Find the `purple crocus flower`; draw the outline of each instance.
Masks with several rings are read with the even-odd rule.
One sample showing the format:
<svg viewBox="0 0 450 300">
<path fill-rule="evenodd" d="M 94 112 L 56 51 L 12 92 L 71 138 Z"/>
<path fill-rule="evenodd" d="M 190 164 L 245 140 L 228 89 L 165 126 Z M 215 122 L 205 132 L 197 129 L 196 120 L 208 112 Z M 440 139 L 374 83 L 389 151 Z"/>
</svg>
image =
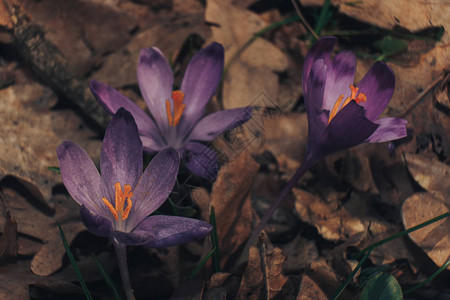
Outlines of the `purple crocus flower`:
<svg viewBox="0 0 450 300">
<path fill-rule="evenodd" d="M 364 142 L 384 142 L 400 139 L 407 135 L 406 127 L 407 121 L 402 119 L 394 118 L 378 118 L 389 102 L 394 92 L 395 78 L 391 69 L 383 62 L 376 62 L 356 87 L 353 85 L 356 66 L 356 56 L 350 51 L 342 51 L 331 60 L 331 52 L 336 41 L 336 37 L 323 37 L 316 42 L 310 50 L 305 60 L 303 70 L 303 87 L 304 101 L 308 118 L 309 130 L 308 145 L 304 161 L 262 218 L 259 224 L 253 231 L 239 261 L 248 254 L 249 247 L 254 244 L 260 233 L 280 204 L 307 170 L 319 160 L 327 155 L 337 151 L 352 147 Z"/>
<path fill-rule="evenodd" d="M 387 106 L 394 92 L 395 78 L 391 69 L 383 62 L 377 61 L 360 82 L 358 87 L 353 86 L 356 66 L 356 56 L 350 51 L 343 51 L 339 53 L 332 59 L 330 57 L 336 38 L 332 37 L 324 37 L 317 41 L 310 50 L 305 60 L 303 70 L 303 87 L 304 99 L 309 125 L 309 132 L 307 157 L 314 157 L 314 161 L 326 155 L 336 151 L 352 147 L 364 142 L 384 142 L 402 138 L 407 135 L 406 128 L 407 121 L 399 118 L 378 118 Z"/>
<path fill-rule="evenodd" d="M 94 80 L 90 84 L 91 91 L 102 105 L 109 113 L 114 114 L 121 106 L 130 111 L 136 121 L 145 151 L 151 153 L 157 152 L 168 147 L 172 147 L 177 150 L 184 159 L 187 167 L 194 173 L 204 178 L 215 179 L 218 169 L 216 153 L 200 142 L 211 141 L 225 131 L 233 128 L 247 121 L 251 116 L 251 107 L 246 107 L 215 112 L 204 117 L 205 106 L 214 94 L 221 77 L 224 61 L 224 49 L 219 43 L 213 43 L 197 53 L 190 62 L 182 81 L 180 90 L 172 91 L 174 77 L 169 64 L 159 49 L 154 47 L 141 50 L 140 59 L 137 72 L 139 85 L 144 99 L 149 109 L 151 116 L 147 115 L 143 110 L 113 88 L 107 85 Z"/>
<path fill-rule="evenodd" d="M 172 148 L 164 149 L 157 154 L 143 173 L 143 148 L 136 124 L 131 114 L 123 108 L 117 111 L 106 131 L 102 147 L 100 167 L 101 175 L 88 155 L 80 146 L 70 141 L 63 142 L 57 149 L 63 183 L 75 201 L 81 205 L 81 216 L 86 227 L 96 235 L 113 238 L 116 242 L 127 245 L 144 245 L 150 247 L 167 247 L 182 244 L 205 237 L 212 229 L 211 225 L 206 222 L 189 218 L 159 215 L 150 216 L 168 197 L 174 185 L 179 167 L 179 154 Z"/>
</svg>

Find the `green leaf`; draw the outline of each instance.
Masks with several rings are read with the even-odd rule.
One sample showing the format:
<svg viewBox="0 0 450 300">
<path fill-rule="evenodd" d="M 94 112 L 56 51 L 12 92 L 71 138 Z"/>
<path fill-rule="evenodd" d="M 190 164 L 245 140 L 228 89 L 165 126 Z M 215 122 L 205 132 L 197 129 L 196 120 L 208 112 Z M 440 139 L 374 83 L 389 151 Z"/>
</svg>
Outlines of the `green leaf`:
<svg viewBox="0 0 450 300">
<path fill-rule="evenodd" d="M 93 300 L 93 299 L 88 289 L 86 284 L 83 279 L 80 271 L 77 265 L 74 257 L 71 251 L 62 229 L 60 225 L 58 223 L 57 225 L 59 229 L 61 238 L 66 251 L 69 259 L 75 271 L 81 286 L 84 292 L 87 299 L 89 300 Z"/>
<path fill-rule="evenodd" d="M 212 248 L 199 263 L 190 274 L 189 273 L 188 279 L 192 279 L 196 276 L 197 276 L 200 271 L 204 266 L 213 253 L 216 251 L 216 248 Z"/>
<path fill-rule="evenodd" d="M 386 36 L 381 40 L 377 40 L 379 41 L 374 42 L 374 46 L 380 49 L 381 52 L 383 57 L 387 57 L 398 54 L 405 51 L 408 47 L 408 43 L 402 40 L 390 36 Z"/>
<path fill-rule="evenodd" d="M 92 256 L 100 272 L 106 283 L 110 289 L 113 294 L 115 300 L 121 300 L 121 298 L 113 282 L 107 273 L 103 266 L 94 253 L 92 253 Z"/>
<path fill-rule="evenodd" d="M 368 282 L 363 291 L 360 297 L 360 300 L 402 300 L 403 298 L 401 287 L 395 277 L 390 274 L 386 273 L 380 273 L 374 277 Z"/>
<path fill-rule="evenodd" d="M 60 172 L 60 168 L 59 167 L 55 167 L 52 166 L 48 167 L 49 170 L 55 172 L 59 174 L 62 174 Z"/>
</svg>

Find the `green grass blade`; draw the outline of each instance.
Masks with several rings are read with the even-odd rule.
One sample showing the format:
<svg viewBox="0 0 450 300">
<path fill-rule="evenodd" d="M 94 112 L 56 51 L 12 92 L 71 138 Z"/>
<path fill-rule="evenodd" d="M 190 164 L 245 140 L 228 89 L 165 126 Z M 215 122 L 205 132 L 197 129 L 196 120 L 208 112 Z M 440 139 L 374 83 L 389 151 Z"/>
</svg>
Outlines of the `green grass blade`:
<svg viewBox="0 0 450 300">
<path fill-rule="evenodd" d="M 60 168 L 58 167 L 51 166 L 47 168 L 49 169 L 49 170 L 54 172 L 58 174 L 62 174 L 60 172 Z"/>
<path fill-rule="evenodd" d="M 86 297 L 89 300 L 93 300 L 93 299 L 83 279 L 80 271 L 76 263 L 72 253 L 70 249 L 61 226 L 57 224 L 59 229 L 61 238 L 66 251 L 70 261 L 74 269 L 79 280 Z"/>
<path fill-rule="evenodd" d="M 105 270 L 101 263 L 98 259 L 96 255 L 93 252 L 92 256 L 102 276 L 113 294 L 115 300 L 120 300 L 122 299 L 119 294 L 113 282 Z"/>
<path fill-rule="evenodd" d="M 189 273 L 188 279 L 192 279 L 196 276 L 197 276 L 200 271 L 204 266 L 213 253 L 216 251 L 216 248 L 212 248 L 199 263 L 190 274 Z"/>
<path fill-rule="evenodd" d="M 410 293 L 426 284 L 436 277 L 439 274 L 447 268 L 450 264 L 450 260 L 448 260 L 445 264 L 434 273 L 428 278 L 424 281 L 413 287 L 405 291 L 404 290 L 404 295 Z"/>
<path fill-rule="evenodd" d="M 401 287 L 395 277 L 391 274 L 382 272 L 378 274 L 370 280 L 364 288 L 360 297 L 359 300 L 402 300 L 403 298 L 402 291 Z"/>
<path fill-rule="evenodd" d="M 212 206 L 211 205 L 210 222 L 213 227 L 213 229 L 211 233 L 211 240 L 213 248 L 217 250 L 213 253 L 212 261 L 213 267 L 214 272 L 216 273 L 221 271 L 220 266 L 220 253 L 219 242 L 217 232 L 217 227 L 216 223 L 214 207 Z"/>
</svg>

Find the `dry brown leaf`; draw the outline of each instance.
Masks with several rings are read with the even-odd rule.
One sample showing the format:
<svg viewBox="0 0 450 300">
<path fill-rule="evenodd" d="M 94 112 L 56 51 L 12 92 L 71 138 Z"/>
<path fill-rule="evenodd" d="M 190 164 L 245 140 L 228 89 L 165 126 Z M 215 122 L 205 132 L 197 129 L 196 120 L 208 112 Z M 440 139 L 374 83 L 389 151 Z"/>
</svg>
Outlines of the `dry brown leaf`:
<svg viewBox="0 0 450 300">
<path fill-rule="evenodd" d="M 207 25 L 203 22 L 204 9 L 198 1 L 191 0 L 187 1 L 175 1 L 173 8 L 169 15 L 165 14 L 158 14 L 152 21 L 148 28 L 138 33 L 134 36 L 123 50 L 114 53 L 106 58 L 100 70 L 94 73 L 91 78 L 104 82 L 116 88 L 120 88 L 133 85 L 137 85 L 137 80 L 136 71 L 140 50 L 144 48 L 153 47 L 158 47 L 171 62 L 175 61 L 182 46 L 187 40 L 190 35 L 197 35 L 203 40 L 209 39 L 210 33 Z"/>
<path fill-rule="evenodd" d="M 52 91 L 38 84 L 33 84 L 16 85 L 0 90 L 0 120 L 2 127 L 0 135 L 2 141 L 0 161 L 0 178 L 10 175 L 20 179 L 32 193 L 46 205 L 53 206 L 49 201 L 52 195 L 52 189 L 56 184 L 61 182 L 60 176 L 47 168 L 51 166 L 57 166 L 56 148 L 64 140 L 72 140 L 84 148 L 91 156 L 98 159 L 100 146 L 98 141 L 89 140 L 95 136 L 74 113 L 67 110 L 51 111 L 51 107 L 55 105 L 56 98 Z"/>
<path fill-rule="evenodd" d="M 436 191 L 450 196 L 450 167 L 446 164 L 442 163 L 435 158 L 431 158 L 423 155 L 418 155 L 407 153 L 405 153 L 405 158 L 407 165 L 408 169 L 410 173 L 418 184 L 428 191 Z M 447 203 L 450 203 L 450 199 L 448 199 Z"/>
<path fill-rule="evenodd" d="M 225 108 L 234 108 L 248 105 L 259 106 L 266 106 L 266 103 L 258 103 L 260 93 L 265 93 L 270 100 L 272 106 L 283 106 L 282 101 L 295 101 L 295 99 L 279 99 L 279 91 L 278 76 L 275 72 L 284 72 L 289 64 L 286 55 L 270 42 L 262 38 L 257 38 L 236 60 L 230 68 L 223 83 L 222 103 Z M 230 0 L 208 0 L 205 13 L 205 20 L 216 25 L 211 27 L 212 35 L 212 40 L 219 42 L 225 47 L 225 62 L 230 61 L 231 56 L 241 47 L 257 32 L 264 28 L 268 25 L 261 17 L 251 11 L 234 6 Z"/>
<path fill-rule="evenodd" d="M 339 11 L 363 22 L 372 24 L 382 28 L 391 29 L 397 26 L 408 29 L 413 32 L 422 30 L 434 26 L 449 26 L 450 22 L 450 7 L 447 0 L 426 1 L 416 0 L 400 0 L 394 1 L 386 0 L 362 1 L 350 2 L 347 0 L 332 0 L 331 4 L 338 7 Z M 323 5 L 324 0 L 299 0 L 304 5 Z M 450 37 L 447 27 L 442 41 L 447 42 Z"/>
<path fill-rule="evenodd" d="M 286 257 L 282 254 L 281 249 L 277 248 L 270 249 L 266 249 L 264 245 L 259 247 L 251 247 L 249 251 L 249 259 L 247 267 L 243 275 L 240 288 L 238 294 L 237 299 L 272 299 L 281 291 L 288 278 L 282 274 L 282 264 Z M 260 251 L 264 248 L 263 252 Z"/>
<path fill-rule="evenodd" d="M 303 275 L 301 281 L 300 290 L 298 295 L 296 299 L 299 300 L 326 300 L 328 299 L 324 293 L 320 288 L 311 278 L 306 275 Z"/>
<path fill-rule="evenodd" d="M 308 274 L 311 279 L 316 283 L 327 296 L 334 294 L 341 284 L 336 274 L 327 262 L 326 258 L 321 257 L 310 264 L 310 271 Z M 342 295 L 342 299 L 349 299 L 346 294 L 346 290 Z"/>
<path fill-rule="evenodd" d="M 35 254 L 31 263 L 31 269 L 35 275 L 47 276 L 53 273 L 62 267 L 63 259 L 65 251 L 56 223 L 58 222 L 62 227 L 69 244 L 74 239 L 79 232 L 85 229 L 79 218 L 79 206 L 71 198 L 59 195 L 54 198 L 56 202 L 54 213 L 40 204 L 28 194 L 22 195 L 13 190 L 7 186 L 4 189 L 4 198 L 6 208 L 10 211 L 12 216 L 17 222 L 17 231 L 22 235 L 31 237 L 42 242 L 38 252 Z M 19 249 L 25 246 L 20 244 L 23 240 L 19 240 Z"/>
<path fill-rule="evenodd" d="M 0 239 L 0 262 L 11 258 L 15 258 L 17 254 L 18 250 L 17 235 L 17 222 L 11 218 L 9 211 L 2 211 L 2 213 L 6 218 L 5 223 Z M 2 205 L 3 207 L 3 202 Z"/>
<path fill-rule="evenodd" d="M 435 262 L 439 268 L 450 258 L 450 218 L 447 218 L 431 224 L 419 230 L 409 233 L 409 237 Z M 445 213 L 449 211 L 450 206 L 439 193 L 430 193 L 422 192 L 413 195 L 406 200 L 402 208 L 402 220 L 405 228 L 410 228 Z"/>
<path fill-rule="evenodd" d="M 366 225 L 360 220 L 347 211 L 344 206 L 336 210 L 332 209 L 332 206 L 322 201 L 320 197 L 307 192 L 303 190 L 294 188 L 292 193 L 296 196 L 295 208 L 301 220 L 315 226 L 322 237 L 328 240 L 336 242 L 358 233 L 366 231 Z"/>
<path fill-rule="evenodd" d="M 201 206 L 204 218 L 209 219 L 210 206 L 214 206 L 218 236 L 219 240 L 222 267 L 226 264 L 228 259 L 245 241 L 249 237 L 252 226 L 252 210 L 249 191 L 259 167 L 259 166 L 247 152 L 242 152 L 235 160 L 223 166 L 220 170 L 209 197 L 207 191 L 203 189 L 198 189 L 193 192 L 193 196 L 196 202 Z"/>
</svg>

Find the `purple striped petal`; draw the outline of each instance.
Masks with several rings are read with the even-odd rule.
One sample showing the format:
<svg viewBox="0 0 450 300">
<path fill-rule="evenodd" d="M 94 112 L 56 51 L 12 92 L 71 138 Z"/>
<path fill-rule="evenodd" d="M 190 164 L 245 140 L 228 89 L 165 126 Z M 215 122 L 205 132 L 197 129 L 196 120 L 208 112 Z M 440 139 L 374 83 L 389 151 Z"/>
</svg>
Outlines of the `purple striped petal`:
<svg viewBox="0 0 450 300">
<path fill-rule="evenodd" d="M 152 160 L 144 172 L 134 191 L 133 190 L 134 196 L 132 199 L 138 199 L 133 204 L 128 220 L 127 229 L 133 229 L 139 222 L 159 208 L 167 198 L 172 190 L 177 176 L 180 160 L 178 152 L 172 148 L 166 148 L 158 153 Z"/>
<path fill-rule="evenodd" d="M 173 80 L 174 80 L 172 71 L 169 64 L 161 52 L 158 48 L 153 47 L 141 50 L 140 59 L 137 70 L 138 80 L 142 95 L 151 113 L 159 128 L 163 134 L 169 126 L 166 109 L 166 100 L 171 100 Z"/>
<path fill-rule="evenodd" d="M 113 88 L 103 83 L 93 80 L 90 83 L 90 88 L 92 92 L 101 105 L 111 114 L 114 115 L 122 106 L 126 109 L 133 115 L 140 133 L 151 137 L 159 144 L 163 144 L 158 128 L 152 119 L 139 107 L 133 102 Z"/>
<path fill-rule="evenodd" d="M 251 118 L 252 112 L 252 107 L 244 107 L 242 108 L 219 111 L 208 115 L 203 118 L 197 123 L 189 137 L 188 140 L 211 141 L 225 131 L 229 130 L 238 126 L 246 122 Z"/>
<path fill-rule="evenodd" d="M 364 107 L 366 111 L 366 117 L 372 121 L 376 120 L 384 110 L 389 102 L 394 92 L 395 84 L 395 77 L 393 72 L 390 67 L 383 62 L 377 61 L 366 74 L 359 84 L 359 92 L 364 93 L 367 97 L 367 101 L 359 104 Z"/>
<path fill-rule="evenodd" d="M 181 86 L 181 90 L 185 95 L 184 102 L 186 105 L 180 125 L 182 125 L 180 134 L 184 136 L 192 129 L 192 127 L 204 113 L 205 107 L 207 103 L 215 93 L 222 74 L 224 62 L 224 51 L 223 46 L 217 43 L 212 43 L 200 51 L 192 58 L 186 70 Z"/>
<path fill-rule="evenodd" d="M 332 120 L 327 128 L 329 141 L 328 141 L 330 150 L 333 150 L 329 153 L 355 146 L 363 142 L 377 129 L 378 125 L 365 118 L 364 109 L 353 101 L 352 101 L 342 109 Z"/>
<path fill-rule="evenodd" d="M 127 245 L 143 245 L 154 248 L 159 248 L 175 246 L 188 243 L 192 241 L 201 239 L 208 235 L 211 231 L 212 227 L 209 223 L 195 219 L 181 217 L 160 215 L 146 217 L 131 233 L 116 231 L 112 232 L 114 237 L 121 242 Z"/>
<path fill-rule="evenodd" d="M 342 51 L 335 56 L 330 65 L 327 69 L 327 75 L 325 88 L 322 108 L 325 110 L 331 111 L 336 101 L 340 95 L 344 95 L 344 99 L 348 96 L 350 96 L 350 85 L 353 85 L 354 76 L 356 68 L 356 56 L 350 51 Z"/>
<path fill-rule="evenodd" d="M 90 212 L 85 206 L 81 206 L 80 211 L 80 213 L 83 223 L 89 231 L 98 236 L 105 237 L 109 237 L 113 228 L 112 229 L 112 224 L 111 220 L 109 220 L 98 215 L 96 215 Z"/>
<path fill-rule="evenodd" d="M 87 153 L 78 145 L 70 141 L 65 141 L 57 147 L 57 154 L 60 166 L 61 177 L 65 186 L 72 197 L 79 205 L 84 206 L 94 213 L 107 218 L 108 216 L 108 212 L 106 208 L 102 206 L 99 207 L 101 200 L 105 193 L 106 189 L 97 169 Z"/>
<path fill-rule="evenodd" d="M 142 143 L 139 136 L 136 124 L 131 114 L 122 107 L 116 113 L 107 128 L 103 142 L 101 153 L 101 161 L 100 166 L 102 177 L 107 188 L 111 190 L 111 195 L 113 195 L 114 185 L 118 181 L 122 187 L 127 183 L 133 187 L 137 184 L 142 173 L 143 166 L 142 155 Z M 113 199 L 107 198 L 112 204 Z"/>
<path fill-rule="evenodd" d="M 303 93 L 307 93 L 310 88 L 307 84 L 309 79 L 310 73 L 314 63 L 318 59 L 324 59 L 324 64 L 328 65 L 330 60 L 330 55 L 332 51 L 334 45 L 337 39 L 335 37 L 327 36 L 329 37 L 324 37 L 320 39 L 312 46 L 307 55 L 304 62 L 302 79 L 303 83 Z"/>
<path fill-rule="evenodd" d="M 379 125 L 378 127 L 367 140 L 367 142 L 374 143 L 391 141 L 399 139 L 407 136 L 407 129 L 406 127 L 407 121 L 403 119 L 395 118 L 384 118 L 374 121 L 374 123 Z"/>
<path fill-rule="evenodd" d="M 189 142 L 182 150 L 186 166 L 191 172 L 203 178 L 213 181 L 217 176 L 218 170 L 217 153 L 210 148 L 200 143 L 194 142 Z"/>
</svg>

